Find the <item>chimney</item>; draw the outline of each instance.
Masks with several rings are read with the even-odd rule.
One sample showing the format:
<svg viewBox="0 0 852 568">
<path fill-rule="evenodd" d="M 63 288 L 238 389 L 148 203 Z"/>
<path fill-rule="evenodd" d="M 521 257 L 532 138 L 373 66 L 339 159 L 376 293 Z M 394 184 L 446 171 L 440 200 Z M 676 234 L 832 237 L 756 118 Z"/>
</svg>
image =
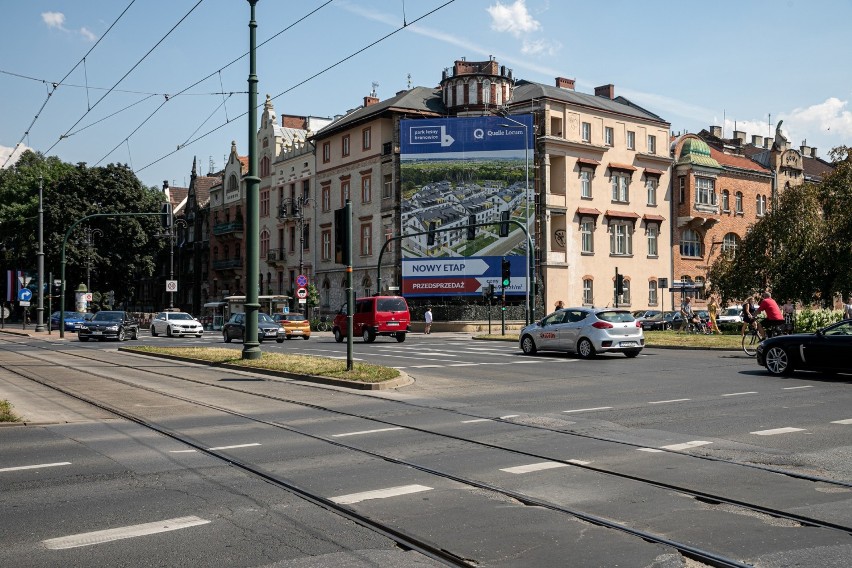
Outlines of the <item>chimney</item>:
<svg viewBox="0 0 852 568">
<path fill-rule="evenodd" d="M 372 96 L 365 96 L 363 99 L 363 106 L 365 107 L 370 106 L 376 104 L 380 102 L 380 99 L 376 97 Z"/>
<path fill-rule="evenodd" d="M 595 96 L 599 96 L 607 98 L 611 100 L 614 98 L 614 84 L 608 84 L 602 86 L 596 87 L 594 92 Z"/>
<path fill-rule="evenodd" d="M 733 134 L 733 139 L 736 140 L 739 145 L 745 144 L 744 143 L 746 139 L 746 133 L 743 131 L 737 131 L 735 130 Z"/>
<path fill-rule="evenodd" d="M 307 119 L 306 117 L 291 115 L 282 115 L 281 120 L 282 127 L 289 128 L 299 129 L 303 130 L 307 130 Z"/>
<path fill-rule="evenodd" d="M 810 157 L 814 158 L 818 158 L 817 152 L 817 148 L 815 147 L 810 148 L 811 151 L 810 156 Z"/>
<path fill-rule="evenodd" d="M 804 144 L 800 145 L 800 150 L 803 157 L 811 156 L 810 155 L 811 151 L 810 147 Z"/>
<path fill-rule="evenodd" d="M 720 126 L 710 126 L 710 131 L 713 136 L 717 138 L 722 138 L 722 127 Z"/>
<path fill-rule="evenodd" d="M 571 90 L 575 90 L 575 79 L 569 79 L 562 77 L 555 77 L 555 86 L 559 88 Z"/>
<path fill-rule="evenodd" d="M 169 184 L 168 180 L 164 180 L 163 183 L 163 193 L 168 193 L 169 188 Z"/>
<path fill-rule="evenodd" d="M 759 147 L 758 148 L 763 146 L 763 137 L 758 135 L 752 135 L 752 143 L 751 141 L 752 146 L 757 147 Z"/>
</svg>

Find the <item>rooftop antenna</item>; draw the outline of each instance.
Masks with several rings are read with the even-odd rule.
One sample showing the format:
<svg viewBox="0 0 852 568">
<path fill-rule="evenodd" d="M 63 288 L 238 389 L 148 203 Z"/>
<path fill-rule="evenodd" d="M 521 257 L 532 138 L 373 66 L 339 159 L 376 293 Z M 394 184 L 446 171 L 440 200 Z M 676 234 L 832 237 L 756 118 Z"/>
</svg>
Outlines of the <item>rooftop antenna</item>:
<svg viewBox="0 0 852 568">
<path fill-rule="evenodd" d="M 214 161 L 211 154 L 210 154 L 209 158 L 208 175 L 213 174 L 215 170 L 215 166 Z"/>
<path fill-rule="evenodd" d="M 372 81 L 372 91 L 370 96 L 373 97 L 377 97 L 377 89 L 379 85 L 379 83 L 374 81 L 373 83 Z"/>
<path fill-rule="evenodd" d="M 407 75 L 407 87 L 410 91 L 411 87 L 411 75 L 409 72 Z"/>
</svg>

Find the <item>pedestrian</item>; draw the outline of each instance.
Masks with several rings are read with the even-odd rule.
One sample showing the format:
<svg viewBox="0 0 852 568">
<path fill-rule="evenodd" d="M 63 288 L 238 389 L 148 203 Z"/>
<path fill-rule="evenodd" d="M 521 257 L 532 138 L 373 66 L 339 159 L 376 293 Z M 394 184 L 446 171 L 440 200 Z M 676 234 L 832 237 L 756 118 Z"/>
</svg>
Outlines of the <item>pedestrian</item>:
<svg viewBox="0 0 852 568">
<path fill-rule="evenodd" d="M 559 310 L 564 308 L 564 302 L 561 300 L 557 300 L 554 308 L 555 310 Z"/>
<path fill-rule="evenodd" d="M 711 296 L 707 307 L 709 318 L 709 325 L 711 333 L 716 333 L 721 334 L 721 332 L 717 325 L 716 320 L 719 307 L 718 303 L 716 301 L 715 296 Z"/>
<path fill-rule="evenodd" d="M 425 321 L 424 334 L 431 334 L 431 328 L 433 319 L 433 315 L 431 311 L 431 307 L 427 307 L 424 316 Z"/>
<path fill-rule="evenodd" d="M 681 326 L 678 329 L 678 334 L 686 330 L 688 325 L 693 323 L 697 323 L 695 314 L 691 304 L 691 298 L 687 296 L 683 301 L 680 308 L 680 314 L 682 318 Z"/>
<path fill-rule="evenodd" d="M 847 297 L 847 302 L 843 308 L 843 319 L 852 319 L 852 295 Z"/>
</svg>

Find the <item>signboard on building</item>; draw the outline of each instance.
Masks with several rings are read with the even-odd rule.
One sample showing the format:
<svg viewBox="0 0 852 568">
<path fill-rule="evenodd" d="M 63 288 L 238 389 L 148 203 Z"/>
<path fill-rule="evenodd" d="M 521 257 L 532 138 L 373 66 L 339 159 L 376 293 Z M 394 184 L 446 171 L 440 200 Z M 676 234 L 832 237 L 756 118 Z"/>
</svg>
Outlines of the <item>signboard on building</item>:
<svg viewBox="0 0 852 568">
<path fill-rule="evenodd" d="M 400 121 L 402 205 L 401 216 L 402 234 L 420 233 L 435 229 L 434 236 L 424 234 L 402 239 L 403 273 L 403 295 L 480 294 L 483 278 L 500 279 L 500 259 L 505 256 L 512 259 L 512 284 L 506 294 L 525 295 L 526 237 L 517 225 L 510 224 L 508 236 L 499 237 L 499 222 L 504 212 L 523 225 L 534 210 L 532 164 L 534 145 L 532 115 L 515 115 L 507 117 L 470 117 Z M 464 269 L 427 273 L 416 271 L 414 267 L 438 267 L 458 260 L 467 261 Z M 477 227 L 475 240 L 468 240 L 467 229 L 472 219 L 476 224 L 489 223 L 493 225 Z M 435 263 L 418 264 L 409 259 L 432 259 Z"/>
</svg>

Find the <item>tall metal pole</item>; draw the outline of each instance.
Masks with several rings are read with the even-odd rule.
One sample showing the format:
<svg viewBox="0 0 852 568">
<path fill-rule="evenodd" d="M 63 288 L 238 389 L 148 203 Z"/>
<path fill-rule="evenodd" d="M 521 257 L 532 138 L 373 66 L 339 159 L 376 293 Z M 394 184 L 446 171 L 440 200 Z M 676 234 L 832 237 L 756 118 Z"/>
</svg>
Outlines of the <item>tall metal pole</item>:
<svg viewBox="0 0 852 568">
<path fill-rule="evenodd" d="M 353 271 L 352 260 L 353 256 L 352 219 L 352 210 L 351 201 L 347 199 L 344 206 L 346 222 L 345 246 L 347 258 L 346 277 L 347 315 L 347 359 L 346 366 L 348 372 L 354 368 L 353 349 L 354 315 L 355 307 L 355 298 L 353 284 Z"/>
<path fill-rule="evenodd" d="M 169 228 L 169 232 L 168 236 L 170 243 L 169 242 L 170 256 L 170 267 L 169 280 L 172 281 L 174 280 L 174 254 L 175 232 L 174 222 L 173 219 Z M 171 310 L 174 306 L 174 292 L 169 290 L 169 307 Z"/>
<path fill-rule="evenodd" d="M 259 245 L 259 191 L 260 179 L 257 175 L 257 118 L 256 114 L 257 100 L 256 51 L 256 32 L 255 7 L 258 0 L 248 0 L 250 7 L 250 43 L 249 52 L 250 68 L 248 80 L 249 93 L 248 100 L 248 174 L 246 178 L 246 273 L 245 332 L 242 359 L 258 359 L 262 356 L 258 340 L 258 314 L 260 307 L 258 295 Z"/>
<path fill-rule="evenodd" d="M 44 317 L 44 271 L 43 230 L 43 179 L 39 176 L 38 214 L 38 237 L 39 241 L 37 257 L 38 285 L 37 312 L 37 322 L 35 332 L 41 332 L 45 330 Z"/>
</svg>

